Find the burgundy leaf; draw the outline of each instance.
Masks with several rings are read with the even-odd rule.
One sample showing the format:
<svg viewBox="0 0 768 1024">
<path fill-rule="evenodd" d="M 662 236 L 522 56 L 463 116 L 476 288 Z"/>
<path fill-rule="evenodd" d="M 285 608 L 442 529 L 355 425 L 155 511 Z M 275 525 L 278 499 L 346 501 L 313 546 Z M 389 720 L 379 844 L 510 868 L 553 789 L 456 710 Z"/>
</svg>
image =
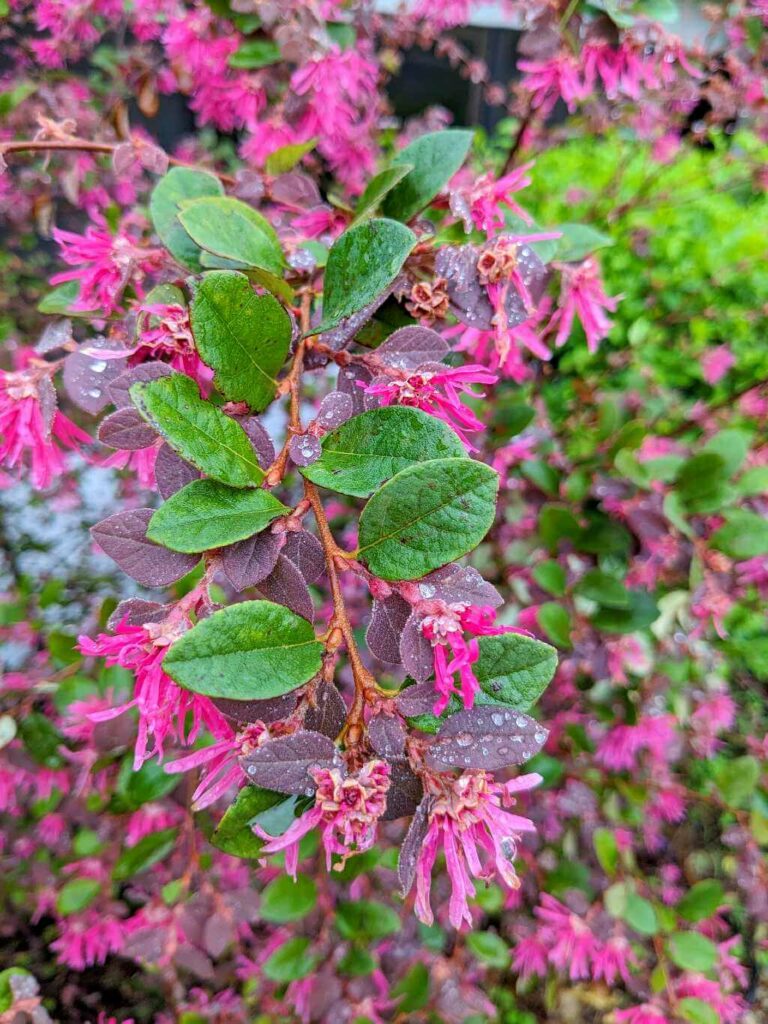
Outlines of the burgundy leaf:
<svg viewBox="0 0 768 1024">
<path fill-rule="evenodd" d="M 162 498 L 166 500 L 190 482 L 200 479 L 201 473 L 194 467 L 179 456 L 169 445 L 164 443 L 160 448 L 157 455 L 154 468 L 156 485 Z"/>
<path fill-rule="evenodd" d="M 314 621 L 314 608 L 311 596 L 305 579 L 292 561 L 280 553 L 277 560 L 275 567 L 268 577 L 261 581 L 258 585 L 258 591 L 268 600 L 284 605 L 310 622 Z"/>
<path fill-rule="evenodd" d="M 133 169 L 137 162 L 137 154 L 135 146 L 132 142 L 123 142 L 114 149 L 112 155 L 112 165 L 115 175 L 119 178 L 127 176 Z"/>
<path fill-rule="evenodd" d="M 119 565 L 122 570 L 144 587 L 162 587 L 174 582 L 189 572 L 199 562 L 199 556 L 174 552 L 150 541 L 145 537 L 148 523 L 154 513 L 153 509 L 144 508 L 118 512 L 99 523 L 91 529 L 91 535 L 102 550 Z"/>
<path fill-rule="evenodd" d="M 136 382 L 147 382 L 169 375 L 173 372 L 171 367 L 165 363 L 157 361 L 150 361 L 131 368 L 120 373 L 109 385 L 109 395 L 112 402 L 117 408 L 132 407 L 132 403 L 129 392 L 130 387 Z"/>
<path fill-rule="evenodd" d="M 271 186 L 270 191 L 271 200 L 298 209 L 308 209 L 320 205 L 322 201 L 316 182 L 306 174 L 296 171 L 291 171 L 276 177 Z"/>
<path fill-rule="evenodd" d="M 324 574 L 326 568 L 324 552 L 321 544 L 317 537 L 307 531 L 288 532 L 287 538 L 282 550 L 282 554 L 293 562 L 305 579 L 307 583 L 312 584 Z"/>
<path fill-rule="evenodd" d="M 159 147 L 143 141 L 138 148 L 138 156 L 142 167 L 152 173 L 159 175 L 163 175 L 167 172 L 169 164 L 169 158 L 166 152 Z"/>
<path fill-rule="evenodd" d="M 226 698 L 211 698 L 213 704 L 227 717 L 241 723 L 249 723 L 260 721 L 268 724 L 286 719 L 294 711 L 297 701 L 297 691 L 292 691 L 277 697 L 261 700 L 238 701 Z"/>
<path fill-rule="evenodd" d="M 403 759 L 390 762 L 390 785 L 387 795 L 386 809 L 382 816 L 382 820 L 395 820 L 402 817 L 409 816 L 415 812 L 423 796 L 423 788 L 420 780 L 411 769 L 407 761 Z"/>
<path fill-rule="evenodd" d="M 424 600 L 438 599 L 450 604 L 460 603 L 478 606 L 498 607 L 503 604 L 503 599 L 496 589 L 484 579 L 475 568 L 451 564 L 435 571 L 422 578 L 417 584 L 420 595 Z"/>
<path fill-rule="evenodd" d="M 236 418 L 247 434 L 258 457 L 258 462 L 262 469 L 267 469 L 275 459 L 275 449 L 271 438 L 257 416 L 250 416 L 243 418 Z"/>
<path fill-rule="evenodd" d="M 250 782 L 275 791 L 296 795 L 312 795 L 317 785 L 308 771 L 312 768 L 343 768 L 343 762 L 335 745 L 330 738 L 317 732 L 302 730 L 290 735 L 271 740 L 250 754 L 241 758 L 240 762 Z"/>
<path fill-rule="evenodd" d="M 352 416 L 354 406 L 350 395 L 335 390 L 324 397 L 318 410 L 316 420 L 319 425 L 326 431 L 337 428 Z"/>
<path fill-rule="evenodd" d="M 319 458 L 322 453 L 321 443 L 319 439 L 309 434 L 299 434 L 291 437 L 289 444 L 289 452 L 291 459 L 295 465 L 302 467 L 308 466 L 315 462 Z"/>
<path fill-rule="evenodd" d="M 304 718 L 304 727 L 323 734 L 335 739 L 341 731 L 346 721 L 347 708 L 343 698 L 333 683 L 325 683 L 321 681 L 316 688 L 314 694 L 315 703 L 308 706 Z"/>
<path fill-rule="evenodd" d="M 251 537 L 224 548 L 220 555 L 221 567 L 236 591 L 240 592 L 265 580 L 275 568 L 280 551 L 280 536 L 267 531 L 263 531 Z"/>
<path fill-rule="evenodd" d="M 44 355 L 59 348 L 73 341 L 72 322 L 68 319 L 59 319 L 46 324 L 35 347 L 35 352 L 39 355 Z"/>
<path fill-rule="evenodd" d="M 122 358 L 99 358 L 98 354 L 88 355 L 80 350 L 65 357 L 63 365 L 63 383 L 67 394 L 76 406 L 93 415 L 100 412 L 112 402 L 109 386 L 125 371 L 126 360 Z M 105 338 L 89 344 L 90 349 L 108 346 Z"/>
<path fill-rule="evenodd" d="M 437 332 L 429 328 L 417 326 L 408 326 L 394 332 L 376 350 L 377 357 L 388 366 L 404 370 L 414 370 L 425 363 L 430 362 L 439 363 L 448 352 L 449 346 Z"/>
<path fill-rule="evenodd" d="M 420 803 L 414 814 L 400 851 L 397 871 L 403 897 L 407 896 L 411 889 L 415 880 L 419 856 L 429 828 L 429 816 L 434 800 L 432 796 L 427 796 Z"/>
<path fill-rule="evenodd" d="M 367 410 L 378 406 L 378 401 L 375 396 L 367 396 L 364 391 L 364 386 L 370 384 L 372 380 L 372 374 L 366 367 L 352 365 L 339 368 L 337 380 L 337 391 L 348 394 L 353 402 L 353 414 L 356 415 Z"/>
<path fill-rule="evenodd" d="M 120 602 L 110 616 L 107 624 L 110 629 L 115 630 L 117 625 L 125 619 L 128 625 L 135 626 L 145 625 L 145 623 L 162 621 L 168 614 L 168 607 L 162 603 L 135 598 L 131 598 Z"/>
<path fill-rule="evenodd" d="M 258 205 L 265 195 L 265 187 L 263 175 L 248 168 L 240 168 L 235 173 L 235 183 L 232 194 L 243 201 L 253 205 Z"/>
<path fill-rule="evenodd" d="M 398 710 L 407 717 L 416 717 L 423 714 L 432 714 L 437 697 L 433 682 L 421 682 L 403 689 L 396 700 Z"/>
<path fill-rule="evenodd" d="M 431 643 L 424 635 L 421 629 L 422 615 L 413 612 L 403 628 L 400 643 L 400 652 L 402 663 L 409 674 L 419 682 L 425 681 L 432 675 L 434 668 L 433 648 Z"/>
<path fill-rule="evenodd" d="M 174 964 L 196 977 L 210 982 L 215 976 L 215 971 L 212 962 L 202 951 L 188 943 L 177 945 L 173 955 Z M 164 946 L 162 956 L 168 955 Z"/>
<path fill-rule="evenodd" d="M 319 335 L 319 341 L 333 351 L 338 351 L 344 348 L 354 337 L 363 326 L 370 320 L 381 305 L 388 299 L 394 288 L 394 283 L 372 301 L 362 308 L 341 321 L 337 326 Z"/>
<path fill-rule="evenodd" d="M 106 417 L 99 426 L 98 433 L 98 439 L 103 443 L 114 449 L 134 451 L 150 447 L 156 440 L 158 436 L 154 429 L 144 420 L 137 410 L 132 407 L 118 409 Z"/>
<path fill-rule="evenodd" d="M 426 755 L 426 764 L 433 770 L 444 770 L 451 767 L 468 768 L 479 768 L 491 770 L 524 763 L 540 751 L 549 732 L 528 715 L 499 706 L 477 708 L 456 712 L 444 721 L 433 744 L 429 748 Z"/>
<path fill-rule="evenodd" d="M 400 651 L 400 641 L 403 630 L 411 614 L 411 606 L 402 598 L 395 593 L 382 600 L 374 600 L 371 620 L 366 635 L 366 642 L 369 649 L 374 656 L 386 664 L 399 664 L 401 660 Z"/>
<path fill-rule="evenodd" d="M 203 945 L 207 953 L 214 959 L 219 958 L 229 946 L 235 942 L 237 937 L 234 921 L 227 915 L 220 913 L 215 913 L 205 921 L 202 938 Z"/>
<path fill-rule="evenodd" d="M 47 435 L 50 436 L 53 426 L 54 420 L 58 405 L 58 400 L 56 390 L 50 377 L 44 376 L 38 380 L 36 387 L 38 401 L 45 429 Z"/>
<path fill-rule="evenodd" d="M 400 717 L 381 713 L 371 718 L 368 724 L 368 733 L 371 745 L 376 753 L 388 760 L 402 758 L 405 752 L 406 732 Z"/>
</svg>

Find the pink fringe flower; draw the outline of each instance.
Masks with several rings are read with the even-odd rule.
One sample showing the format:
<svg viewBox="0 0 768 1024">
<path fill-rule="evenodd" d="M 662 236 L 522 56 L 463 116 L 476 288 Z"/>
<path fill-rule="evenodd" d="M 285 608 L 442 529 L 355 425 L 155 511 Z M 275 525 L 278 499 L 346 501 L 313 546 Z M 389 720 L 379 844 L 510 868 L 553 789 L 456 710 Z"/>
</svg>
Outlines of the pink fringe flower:
<svg viewBox="0 0 768 1024">
<path fill-rule="evenodd" d="M 538 61 L 518 60 L 518 68 L 523 74 L 521 86 L 531 94 L 531 106 L 545 118 L 550 114 L 560 98 L 564 101 L 572 114 L 575 110 L 577 102 L 585 98 L 590 90 L 580 77 L 581 71 L 580 64 L 574 56 L 566 53 L 559 53 L 553 57 Z"/>
<path fill-rule="evenodd" d="M 172 774 L 185 772 L 198 767 L 203 767 L 203 777 L 192 795 L 192 810 L 197 812 L 214 803 L 233 787 L 243 785 L 245 779 L 237 758 L 251 753 L 269 739 L 269 731 L 263 722 L 257 721 L 250 724 L 239 735 L 230 729 L 229 734 L 214 743 L 166 765 L 165 771 Z"/>
<path fill-rule="evenodd" d="M 489 174 L 478 179 L 468 196 L 471 218 L 476 228 L 485 232 L 490 237 L 505 226 L 505 219 L 502 207 L 506 207 L 526 224 L 532 224 L 532 217 L 512 198 L 513 194 L 529 186 L 532 180 L 528 172 L 533 168 L 533 162 L 529 162 L 496 180 Z"/>
<path fill-rule="evenodd" d="M 549 325 L 550 330 L 556 328 L 555 345 L 560 348 L 568 339 L 575 316 L 581 323 L 585 333 L 589 352 L 595 354 L 600 343 L 608 334 L 613 322 L 607 317 L 606 312 L 615 312 L 621 296 L 610 297 L 606 295 L 601 277 L 599 264 L 593 256 L 576 265 L 565 264 L 558 266 L 562 273 L 560 308 L 555 311 Z"/>
</svg>

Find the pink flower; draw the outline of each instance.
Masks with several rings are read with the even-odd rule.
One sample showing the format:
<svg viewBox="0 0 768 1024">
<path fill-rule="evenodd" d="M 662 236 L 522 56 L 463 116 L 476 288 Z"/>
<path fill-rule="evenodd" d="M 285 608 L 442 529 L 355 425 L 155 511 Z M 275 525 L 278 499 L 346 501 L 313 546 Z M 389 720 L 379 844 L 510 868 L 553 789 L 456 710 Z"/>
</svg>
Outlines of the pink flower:
<svg viewBox="0 0 768 1024">
<path fill-rule="evenodd" d="M 521 86 L 531 94 L 531 105 L 542 117 L 546 117 L 552 112 L 558 100 L 562 98 L 571 113 L 575 110 L 577 102 L 588 95 L 590 87 L 580 79 L 581 70 L 580 65 L 575 56 L 565 53 L 560 53 L 555 56 L 544 60 L 536 61 L 522 60 L 518 62 L 518 68 L 523 74 Z"/>
<path fill-rule="evenodd" d="M 82 971 L 88 966 L 96 964 L 103 964 L 110 954 L 118 953 L 123 949 L 125 941 L 124 926 L 116 918 L 111 918 L 100 911 L 90 910 L 83 914 L 66 918 L 61 923 L 61 930 L 59 936 L 50 946 L 58 955 L 59 962 L 75 970 Z"/>
<path fill-rule="evenodd" d="M 212 804 L 234 786 L 243 784 L 245 779 L 237 758 L 251 753 L 269 738 L 269 731 L 262 721 L 250 723 L 239 735 L 230 729 L 229 734 L 214 743 L 166 765 L 166 773 L 181 773 L 204 765 L 203 777 L 192 795 L 192 810 L 197 812 Z"/>
<path fill-rule="evenodd" d="M 523 981 L 534 975 L 543 977 L 547 974 L 548 956 L 548 947 L 539 936 L 531 934 L 520 938 L 516 943 L 513 950 L 513 967 Z"/>
<path fill-rule="evenodd" d="M 592 353 L 596 352 L 600 341 L 607 336 L 612 324 L 605 311 L 615 312 L 620 296 L 610 297 L 605 294 L 598 262 L 593 256 L 576 265 L 561 264 L 562 277 L 560 299 L 560 307 L 553 315 L 549 325 L 550 329 L 557 327 L 555 345 L 560 348 L 569 337 L 575 316 L 581 321 L 587 340 L 588 350 Z"/>
<path fill-rule="evenodd" d="M 718 733 L 729 730 L 733 725 L 736 715 L 736 705 L 728 693 L 717 693 L 702 701 L 692 715 L 690 721 L 694 734 L 692 745 L 699 755 L 705 757 L 710 757 L 723 746 L 722 742 L 716 738 Z"/>
<path fill-rule="evenodd" d="M 506 207 L 527 224 L 532 223 L 532 217 L 511 197 L 514 193 L 530 185 L 531 179 L 529 172 L 533 166 L 533 162 L 529 162 L 497 180 L 491 174 L 481 177 L 470 191 L 468 197 L 472 221 L 477 229 L 485 231 L 488 237 L 505 227 L 505 218 L 501 207 Z"/>
<path fill-rule="evenodd" d="M 571 980 L 591 977 L 590 962 L 598 948 L 597 940 L 584 920 L 552 896 L 546 893 L 541 895 L 541 902 L 534 912 L 536 916 L 543 924 L 542 937 L 549 947 L 549 960 L 556 967 L 567 972 Z"/>
<path fill-rule="evenodd" d="M 134 474 L 140 487 L 150 490 L 154 490 L 156 486 L 155 475 L 155 464 L 162 441 L 159 440 L 146 448 L 135 450 L 118 450 L 105 458 L 98 465 L 107 468 L 112 468 L 130 471 Z"/>
<path fill-rule="evenodd" d="M 649 1003 L 644 1004 L 623 1010 L 619 1010 L 615 1011 L 615 1018 L 618 1024 L 671 1024 L 670 1020 L 656 1005 Z"/>
<path fill-rule="evenodd" d="M 449 920 L 456 929 L 473 923 L 468 901 L 475 893 L 472 877 L 487 881 L 498 875 L 509 888 L 517 888 L 520 883 L 513 864 L 521 834 L 535 831 L 535 825 L 527 818 L 510 813 L 504 808 L 515 805 L 514 794 L 531 789 L 542 781 L 540 774 L 531 773 L 499 784 L 486 771 L 463 773 L 459 778 L 433 777 L 427 781 L 432 790 L 428 829 L 417 862 L 415 913 L 424 923 L 432 925 L 434 918 L 430 902 L 431 871 L 440 847 L 444 850 L 452 890 L 449 905 Z"/>
<path fill-rule="evenodd" d="M 332 856 L 337 853 L 342 859 L 335 869 L 340 871 L 349 856 L 369 850 L 375 841 L 378 821 L 386 807 L 386 796 L 390 783 L 390 767 L 385 761 L 371 759 L 356 774 L 348 775 L 340 768 L 315 768 L 309 770 L 316 784 L 315 803 L 279 837 L 272 837 L 257 825 L 253 831 L 266 842 L 262 852 L 270 854 L 285 850 L 286 872 L 296 879 L 300 839 L 314 829 L 319 827 L 328 871 L 332 866 Z"/>
<path fill-rule="evenodd" d="M 727 345 L 720 345 L 709 351 L 702 357 L 702 373 L 706 382 L 713 386 L 725 377 L 735 363 L 736 359 Z"/>
<path fill-rule="evenodd" d="M 613 936 L 603 945 L 596 947 L 592 953 L 592 976 L 594 980 L 605 980 L 607 985 L 613 986 L 619 977 L 626 983 L 630 983 L 631 977 L 629 967 L 637 962 L 629 942 L 624 936 Z"/>
<path fill-rule="evenodd" d="M 179 304 L 154 303 L 142 305 L 139 310 L 139 343 L 131 355 L 131 363 L 135 364 L 143 361 L 170 357 L 170 365 L 175 369 L 190 376 L 196 376 L 199 368 L 200 361 L 197 353 L 190 320 L 188 308 Z"/>
<path fill-rule="evenodd" d="M 494 384 L 499 377 L 482 366 L 470 364 L 462 367 L 433 370 L 420 370 L 414 373 L 393 370 L 388 377 L 378 377 L 369 385 L 364 387 L 365 393 L 379 397 L 381 405 L 397 404 L 419 408 L 444 421 L 455 431 L 465 446 L 471 451 L 476 450 L 465 435 L 465 431 L 475 431 L 484 429 L 484 425 L 471 410 L 462 403 L 460 397 L 463 393 L 482 398 L 480 393 L 473 391 L 472 384 Z"/>
</svg>

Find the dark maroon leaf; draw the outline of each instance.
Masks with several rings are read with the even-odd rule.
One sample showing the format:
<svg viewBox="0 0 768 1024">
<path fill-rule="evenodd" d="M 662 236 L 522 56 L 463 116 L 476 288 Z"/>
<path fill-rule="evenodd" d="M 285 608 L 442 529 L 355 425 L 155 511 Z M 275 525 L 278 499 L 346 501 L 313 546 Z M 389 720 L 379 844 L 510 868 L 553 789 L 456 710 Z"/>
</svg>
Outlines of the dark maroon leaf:
<svg viewBox="0 0 768 1024">
<path fill-rule="evenodd" d="M 258 205 L 265 195 L 264 177 L 259 173 L 247 168 L 240 168 L 235 173 L 235 183 L 232 194 L 238 198 L 252 205 Z"/>
<path fill-rule="evenodd" d="M 376 355 L 387 365 L 398 369 L 413 370 L 428 362 L 439 363 L 448 352 L 449 346 L 436 331 L 421 326 L 408 326 L 394 332 L 376 349 Z"/>
<path fill-rule="evenodd" d="M 498 607 L 503 604 L 503 599 L 496 589 L 484 579 L 475 568 L 451 564 L 435 571 L 422 578 L 417 585 L 421 596 L 425 600 L 440 599 L 449 604 L 460 603 L 478 606 Z"/>
<path fill-rule="evenodd" d="M 393 820 L 413 814 L 416 810 L 423 796 L 423 788 L 420 780 L 411 769 L 407 761 L 403 759 L 390 762 L 390 785 L 387 795 L 386 809 L 382 816 L 382 820 Z"/>
<path fill-rule="evenodd" d="M 366 367 L 352 365 L 339 368 L 337 380 L 337 391 L 348 394 L 353 402 L 353 414 L 356 415 L 367 410 L 378 406 L 378 400 L 373 396 L 367 396 L 364 391 L 364 386 L 370 384 L 372 380 L 372 374 Z"/>
<path fill-rule="evenodd" d="M 351 397 L 344 392 L 334 391 L 324 397 L 319 407 L 316 420 L 325 432 L 337 428 L 353 415 L 353 403 Z"/>
<path fill-rule="evenodd" d="M 388 760 L 402 758 L 405 751 L 406 733 L 404 725 L 399 717 L 382 713 L 371 718 L 368 724 L 368 733 L 371 745 L 376 753 Z"/>
<path fill-rule="evenodd" d="M 103 443 L 114 449 L 134 451 L 149 447 L 155 442 L 158 436 L 154 429 L 146 422 L 135 408 L 131 407 L 118 409 L 106 417 L 99 426 L 98 433 L 98 439 Z"/>
<path fill-rule="evenodd" d="M 466 768 L 479 768 L 492 770 L 523 763 L 539 752 L 546 740 L 548 733 L 536 720 L 520 712 L 499 707 L 483 707 L 456 712 L 444 721 L 433 744 L 429 748 L 426 755 L 426 763 L 432 770 L 444 770 L 451 767 Z"/>
<path fill-rule="evenodd" d="M 415 717 L 425 714 L 432 714 L 437 697 L 433 682 L 423 682 L 404 688 L 396 699 L 398 710 L 407 717 Z"/>
<path fill-rule="evenodd" d="M 215 976 L 215 971 L 212 962 L 202 951 L 188 943 L 177 945 L 173 955 L 174 964 L 186 971 L 190 972 L 193 976 L 210 982 Z M 162 955 L 167 955 L 164 949 Z M 154 958 L 146 958 L 151 960 Z"/>
<path fill-rule="evenodd" d="M 142 140 L 142 144 L 138 147 L 138 154 L 139 160 L 143 168 L 157 175 L 163 175 L 167 172 L 169 164 L 169 158 L 166 152 L 159 147 Z"/>
<path fill-rule="evenodd" d="M 58 405 L 58 400 L 56 390 L 50 377 L 44 376 L 39 379 L 36 386 L 38 401 L 45 429 L 47 435 L 50 436 L 53 426 L 54 420 Z"/>
<path fill-rule="evenodd" d="M 303 576 L 308 584 L 312 584 L 324 574 L 326 568 L 324 552 L 321 544 L 317 537 L 307 531 L 288 532 L 286 541 L 281 553 L 292 562 Z"/>
<path fill-rule="evenodd" d="M 268 724 L 286 719 L 294 711 L 297 701 L 297 690 L 274 698 L 263 700 L 238 701 L 226 698 L 211 698 L 212 702 L 225 716 L 241 723 L 249 723 L 260 721 Z"/>
<path fill-rule="evenodd" d="M 387 664 L 399 664 L 401 660 L 400 651 L 400 641 L 403 630 L 411 614 L 411 606 L 400 596 L 394 593 L 383 600 L 374 600 L 371 620 L 366 635 L 366 642 L 369 649 L 375 657 Z"/>
<path fill-rule="evenodd" d="M 200 479 L 201 475 L 197 469 L 183 459 L 165 443 L 159 449 L 154 468 L 157 487 L 162 498 L 166 500 L 192 481 Z"/>
<path fill-rule="evenodd" d="M 162 587 L 174 582 L 189 572 L 199 562 L 199 556 L 173 552 L 146 539 L 146 532 L 149 521 L 154 513 L 153 509 L 144 508 L 118 512 L 99 523 L 91 529 L 91 535 L 102 550 L 119 565 L 121 569 L 144 587 Z"/>
<path fill-rule="evenodd" d="M 402 631 L 400 643 L 400 652 L 402 663 L 407 671 L 418 683 L 430 678 L 434 670 L 434 661 L 432 644 L 424 635 L 421 629 L 422 616 L 414 612 L 409 618 Z"/>
<path fill-rule="evenodd" d="M 44 355 L 61 347 L 73 341 L 72 322 L 67 318 L 48 322 L 43 330 L 35 347 L 35 352 L 40 355 Z"/>
<path fill-rule="evenodd" d="M 250 416 L 243 418 L 237 417 L 238 421 L 247 434 L 258 457 L 258 462 L 262 469 L 268 468 L 275 459 L 275 451 L 273 442 L 257 416 Z"/>
<path fill-rule="evenodd" d="M 122 358 L 100 358 L 98 354 L 88 355 L 81 350 L 70 354 L 65 357 L 63 365 L 63 383 L 67 394 L 77 407 L 94 415 L 101 411 L 112 402 L 109 386 L 125 371 L 126 360 Z M 103 338 L 89 344 L 89 350 L 101 347 L 109 347 L 108 342 Z"/>
<path fill-rule="evenodd" d="M 145 623 L 162 621 L 168 614 L 169 608 L 162 603 L 135 598 L 131 598 L 120 602 L 109 618 L 107 626 L 114 630 L 121 621 L 126 620 L 128 625 L 135 626 L 145 625 Z"/>
<path fill-rule="evenodd" d="M 290 735 L 273 739 L 252 753 L 239 760 L 249 780 L 257 785 L 280 792 L 297 795 L 311 795 L 317 786 L 308 771 L 312 768 L 343 768 L 343 762 L 335 745 L 330 738 L 317 732 L 302 730 Z"/>
<path fill-rule="evenodd" d="M 302 467 L 308 466 L 315 462 L 320 456 L 322 452 L 321 444 L 319 439 L 309 434 L 301 434 L 292 436 L 289 443 L 289 452 L 291 459 L 295 465 Z"/>
<path fill-rule="evenodd" d="M 411 889 L 415 880 L 417 866 L 421 850 L 426 837 L 429 825 L 429 816 L 433 803 L 433 797 L 427 796 L 420 803 L 415 812 L 401 848 L 398 861 L 398 878 L 400 883 L 402 897 L 407 896 Z"/>
<path fill-rule="evenodd" d="M 292 561 L 280 553 L 277 560 L 275 567 L 268 577 L 261 581 L 258 585 L 258 592 L 268 600 L 284 605 L 310 622 L 314 621 L 314 608 L 311 596 L 305 579 Z"/>
<path fill-rule="evenodd" d="M 344 348 L 354 337 L 363 326 L 372 318 L 374 314 L 390 295 L 395 287 L 395 281 L 386 290 L 365 306 L 340 322 L 336 327 L 319 335 L 319 340 L 333 351 L 338 351 Z"/>
<path fill-rule="evenodd" d="M 310 209 L 321 204 L 322 200 L 319 190 L 314 180 L 307 175 L 297 171 L 292 171 L 278 176 L 272 183 L 270 190 L 270 194 L 273 201 L 298 209 Z"/>
<path fill-rule="evenodd" d="M 280 536 L 263 530 L 254 536 L 224 548 L 221 553 L 220 558 L 222 569 L 236 590 L 240 592 L 265 580 L 275 568 L 280 551 Z"/>
<path fill-rule="evenodd" d="M 148 382 L 169 375 L 173 372 L 171 367 L 165 363 L 157 361 L 150 361 L 131 368 L 120 373 L 109 385 L 109 396 L 116 408 L 133 407 L 129 392 L 130 387 L 136 382 Z"/>
<path fill-rule="evenodd" d="M 314 692 L 314 704 L 309 704 L 304 717 L 304 727 L 328 736 L 334 739 L 338 736 L 345 724 L 347 711 L 346 705 L 343 698 L 334 684 L 320 681 Z"/>
</svg>

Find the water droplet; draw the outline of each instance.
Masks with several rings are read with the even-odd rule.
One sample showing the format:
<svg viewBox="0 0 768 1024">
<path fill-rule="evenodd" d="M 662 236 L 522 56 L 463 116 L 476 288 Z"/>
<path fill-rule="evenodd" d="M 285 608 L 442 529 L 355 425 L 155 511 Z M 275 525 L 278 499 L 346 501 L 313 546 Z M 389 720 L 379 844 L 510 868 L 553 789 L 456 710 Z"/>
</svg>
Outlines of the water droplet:
<svg viewBox="0 0 768 1024">
<path fill-rule="evenodd" d="M 467 733 L 463 733 L 456 736 L 455 741 L 458 746 L 463 747 L 469 746 L 472 742 L 473 738 L 471 734 Z"/>
<path fill-rule="evenodd" d="M 526 719 L 518 715 L 515 720 L 516 727 L 523 728 L 527 725 Z"/>
<path fill-rule="evenodd" d="M 419 586 L 419 590 L 423 597 L 427 599 L 433 597 L 436 591 L 435 587 L 431 584 L 421 583 Z"/>
<path fill-rule="evenodd" d="M 107 367 L 107 362 L 99 360 L 92 363 L 90 368 L 92 372 L 97 373 L 101 373 L 105 371 Z"/>
<path fill-rule="evenodd" d="M 100 397 L 102 393 L 100 388 L 92 388 L 87 390 L 86 394 L 90 397 L 96 399 Z"/>
<path fill-rule="evenodd" d="M 247 772 L 251 775 L 257 774 L 256 773 L 256 766 L 252 765 L 248 765 Z"/>
<path fill-rule="evenodd" d="M 491 720 L 493 724 L 500 727 L 504 721 L 504 716 L 500 713 L 496 712 L 491 715 Z"/>
<path fill-rule="evenodd" d="M 510 752 L 510 748 L 506 746 L 501 746 L 497 748 L 497 752 L 499 756 L 503 757 L 507 756 Z"/>
<path fill-rule="evenodd" d="M 508 860 L 513 860 L 516 855 L 516 843 L 514 837 L 510 836 L 501 838 L 500 845 L 502 851 Z"/>
</svg>

